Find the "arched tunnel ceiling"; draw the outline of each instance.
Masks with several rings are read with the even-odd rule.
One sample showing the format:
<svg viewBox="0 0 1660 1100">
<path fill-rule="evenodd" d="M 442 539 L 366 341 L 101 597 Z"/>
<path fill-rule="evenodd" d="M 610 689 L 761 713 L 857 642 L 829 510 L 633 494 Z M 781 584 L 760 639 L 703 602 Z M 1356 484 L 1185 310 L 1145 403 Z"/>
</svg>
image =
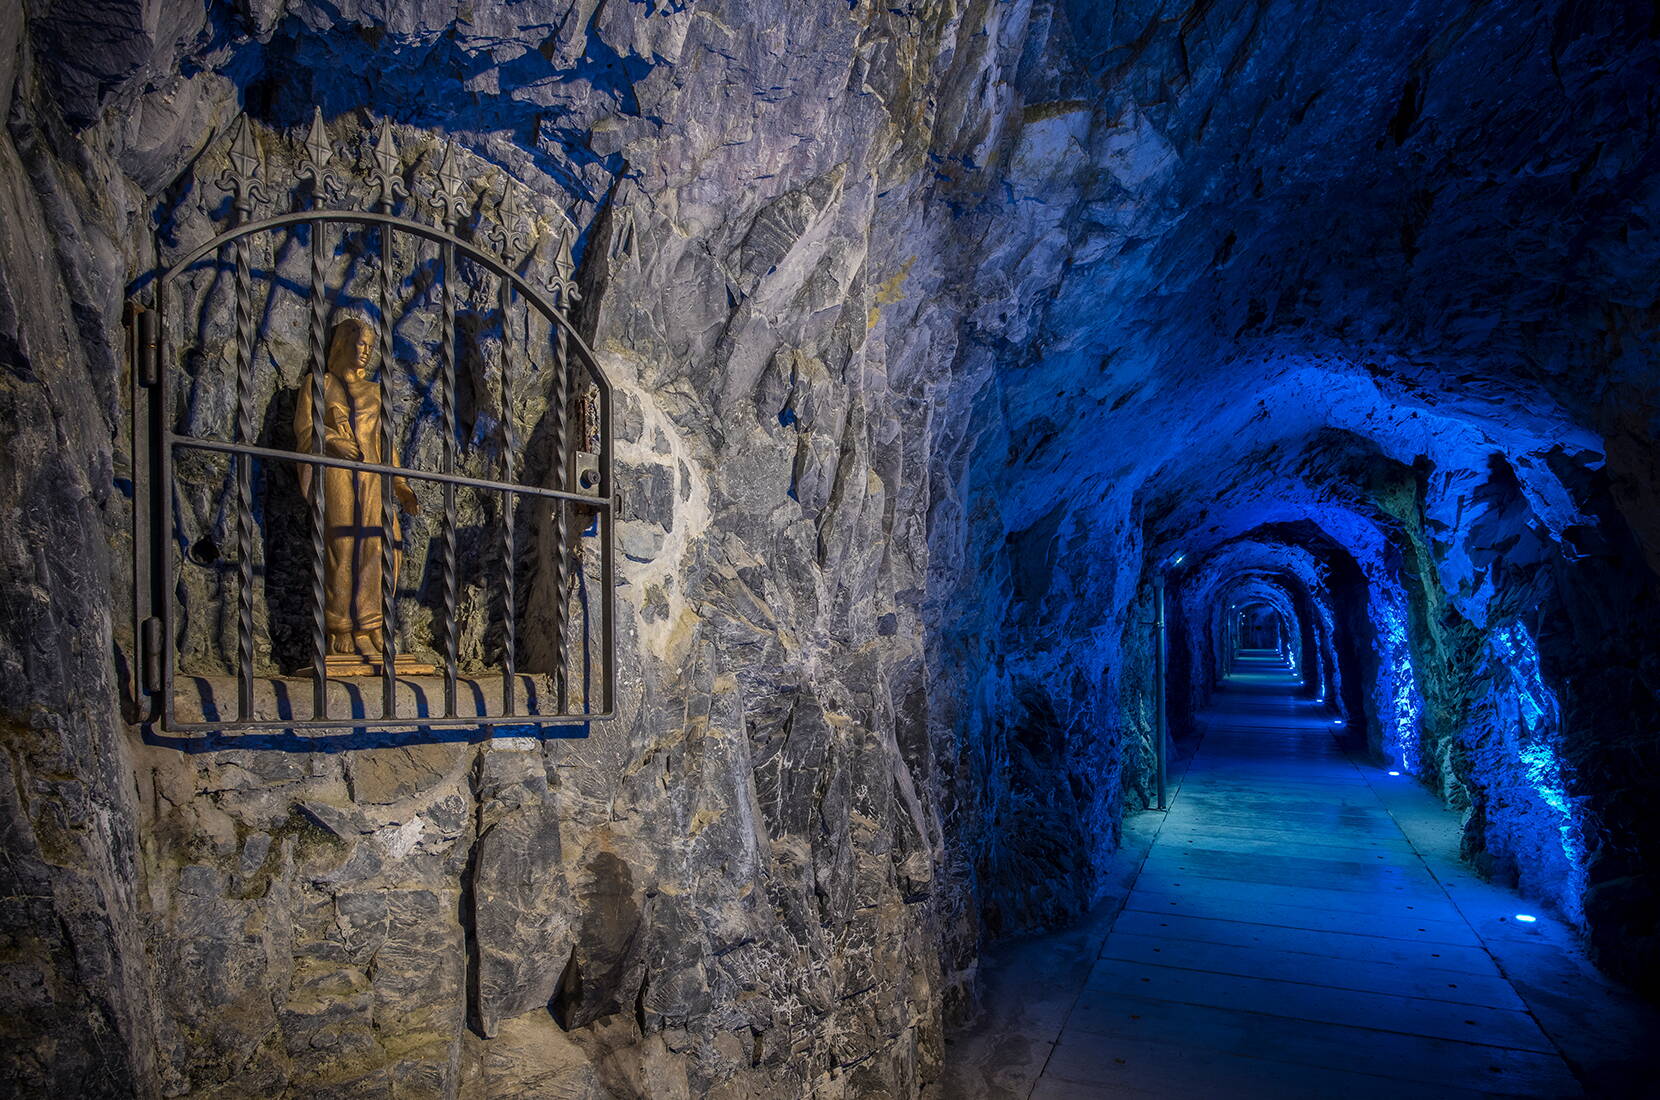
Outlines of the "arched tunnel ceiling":
<svg viewBox="0 0 1660 1100">
<path fill-rule="evenodd" d="M 1213 644 L 1226 635 L 1222 624 L 1234 608 L 1262 602 L 1280 614 L 1290 626 L 1298 624 L 1311 615 L 1330 614 L 1327 591 L 1333 571 L 1354 568 L 1353 561 L 1325 532 L 1304 523 L 1293 528 L 1260 527 L 1200 557 L 1178 576 L 1177 588 L 1186 627 L 1193 636 L 1186 641 L 1196 654 L 1208 638 Z"/>
<path fill-rule="evenodd" d="M 998 374 L 994 416 L 1008 444 L 981 447 L 983 476 L 1019 490 L 1002 496 L 1004 526 L 1018 531 L 1066 494 L 1082 500 L 1135 492 L 1182 502 L 1148 539 L 1223 541 L 1257 522 L 1317 515 L 1320 492 L 1286 486 L 1273 510 L 1263 483 L 1344 457 L 1336 428 L 1406 467 L 1422 456 L 1455 496 L 1482 481 L 1492 455 L 1502 456 L 1541 526 L 1555 537 L 1580 517 L 1547 455 L 1593 470 L 1657 387 L 1643 343 L 1631 335 L 1656 292 L 1655 226 L 1627 215 L 1637 195 L 1659 201 L 1653 151 L 1634 141 L 1646 84 L 1660 78 L 1646 16 L 1634 6 L 1569 4 L 1552 14 L 1530 4 L 1407 4 L 1382 16 L 1374 5 L 1337 2 L 1219 6 L 1190 21 L 1165 4 L 1101 5 L 1075 0 L 1055 12 L 1042 61 L 1028 48 L 1027 101 L 1049 100 L 1047 140 L 1031 125 L 1007 171 L 1015 198 L 1039 204 L 1054 223 L 1045 247 L 1022 254 L 1012 280 L 1051 299 L 1017 338 L 1025 361 Z M 1623 501 L 1635 527 L 1646 522 L 1631 499 Z"/>
<path fill-rule="evenodd" d="M 1281 628 L 1289 634 L 1301 620 L 1294 597 L 1289 591 L 1265 577 L 1257 577 L 1236 585 L 1226 597 L 1215 604 L 1211 617 L 1220 628 L 1228 616 L 1242 616 L 1247 625 L 1263 625 L 1276 620 Z M 1226 645 L 1227 633 L 1218 628 L 1214 633 L 1221 644 Z"/>
</svg>

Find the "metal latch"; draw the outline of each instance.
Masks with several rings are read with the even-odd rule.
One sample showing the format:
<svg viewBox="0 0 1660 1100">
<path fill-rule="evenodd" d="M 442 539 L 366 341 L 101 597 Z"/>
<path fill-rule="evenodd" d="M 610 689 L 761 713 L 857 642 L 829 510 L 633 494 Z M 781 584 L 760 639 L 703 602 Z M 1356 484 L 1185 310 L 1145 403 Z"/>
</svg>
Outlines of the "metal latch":
<svg viewBox="0 0 1660 1100">
<path fill-rule="evenodd" d="M 574 491 L 596 497 L 600 496 L 602 492 L 599 455 L 585 451 L 577 451 L 575 457 L 576 481 Z"/>
</svg>

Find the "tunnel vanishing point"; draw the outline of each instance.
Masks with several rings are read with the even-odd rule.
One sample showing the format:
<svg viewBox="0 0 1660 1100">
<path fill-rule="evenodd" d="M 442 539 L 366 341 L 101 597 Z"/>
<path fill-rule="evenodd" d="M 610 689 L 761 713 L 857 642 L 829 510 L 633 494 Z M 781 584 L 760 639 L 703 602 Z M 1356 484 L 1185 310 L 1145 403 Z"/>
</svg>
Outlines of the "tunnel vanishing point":
<svg viewBox="0 0 1660 1100">
<path fill-rule="evenodd" d="M 774 1100 L 908 1098 L 1655 1096 L 1660 1030 L 1660 8 L 1641 0 L 22 0 L 0 16 L 0 1092 L 16 1097 Z"/>
</svg>

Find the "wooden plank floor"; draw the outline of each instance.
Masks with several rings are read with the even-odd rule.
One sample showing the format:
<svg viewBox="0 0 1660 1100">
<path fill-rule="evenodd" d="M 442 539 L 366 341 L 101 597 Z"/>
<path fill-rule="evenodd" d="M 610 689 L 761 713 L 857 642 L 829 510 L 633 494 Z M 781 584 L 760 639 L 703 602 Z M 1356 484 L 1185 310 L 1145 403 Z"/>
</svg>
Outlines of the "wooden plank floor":
<svg viewBox="0 0 1660 1100">
<path fill-rule="evenodd" d="M 1216 1097 L 1565 1097 L 1585 1095 L 1559 1053 L 1360 771 L 1341 753 L 1319 708 L 1295 699 L 1290 675 L 1266 654 L 1243 663 L 1207 721 L 1207 732 L 1031 1095 L 1036 1100 L 1095 1100 L 1113 1096 Z"/>
</svg>

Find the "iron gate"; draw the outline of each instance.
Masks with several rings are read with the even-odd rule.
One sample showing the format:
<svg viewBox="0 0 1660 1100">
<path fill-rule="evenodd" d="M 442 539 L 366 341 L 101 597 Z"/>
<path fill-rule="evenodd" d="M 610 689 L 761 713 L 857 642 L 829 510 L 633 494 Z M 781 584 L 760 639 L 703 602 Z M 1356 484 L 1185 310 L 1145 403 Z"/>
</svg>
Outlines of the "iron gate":
<svg viewBox="0 0 1660 1100">
<path fill-rule="evenodd" d="M 490 180 L 465 174 L 454 146 L 447 146 L 422 198 L 438 215 L 432 225 L 394 211 L 414 205 L 390 128 L 383 120 L 367 166 L 371 209 L 329 208 L 344 192 L 319 108 L 295 161 L 295 181 L 309 181 L 310 199 L 289 212 L 253 214 L 271 201 L 256 137 L 246 118 L 240 120 L 219 185 L 231 194 L 229 229 L 182 253 L 154 282 L 149 303 L 133 300 L 134 594 L 141 720 L 162 732 L 481 727 L 576 723 L 611 717 L 615 706 L 614 511 L 611 386 L 567 314 L 576 295 L 568 218 L 543 288 L 520 274 L 537 246 L 508 179 L 492 225 L 484 218 Z M 333 675 L 325 611 L 326 469 L 350 471 L 351 486 L 379 483 L 381 649 L 370 678 Z M 326 453 L 324 416 L 331 304 L 330 273 L 343 264 L 347 273 L 368 267 L 379 414 L 379 462 Z M 276 526 L 269 495 L 273 470 L 302 468 L 309 537 L 310 669 L 278 668 L 268 605 L 262 632 L 256 614 L 256 579 L 270 602 L 269 558 L 256 562 L 257 529 Z M 260 241 L 308 255 L 303 298 L 311 447 L 284 447 L 260 438 L 258 400 L 270 390 L 266 321 L 282 281 L 276 258 L 257 279 L 254 250 Z M 395 478 L 423 484 L 442 501 L 427 555 L 432 664 L 416 668 L 401 650 L 400 609 L 414 599 L 400 590 Z M 219 568 L 218 547 L 200 530 L 188 530 L 183 497 L 214 498 L 203 463 L 225 462 L 233 577 L 215 580 L 222 598 L 185 607 L 193 568 Z M 525 481 L 513 388 L 523 376 L 551 372 L 545 415 L 546 484 Z M 440 445 L 435 469 L 400 464 L 400 425 L 422 428 L 399 403 L 400 382 L 435 405 Z M 476 417 L 469 461 L 496 467 L 462 472 L 463 426 L 458 423 L 458 291 L 468 293 Z M 403 296 L 401 316 L 437 313 L 437 371 L 404 370 L 395 353 L 394 317 Z M 234 619 L 234 653 L 182 670 L 178 646 L 193 617 Z M 525 567 L 542 592 L 533 642 L 537 667 L 520 668 L 524 623 L 521 571 L 525 519 L 534 524 L 534 559 Z M 201 346 L 216 286 L 230 278 L 234 326 L 224 364 Z M 214 368 L 234 374 L 234 416 L 221 435 L 202 429 L 196 409 L 213 406 Z M 476 566 L 467 597 L 495 652 L 476 638 L 464 669 L 459 605 L 464 564 Z M 471 493 L 484 520 L 468 528 L 473 560 L 462 559 L 457 500 Z M 404 279 L 394 279 L 394 257 L 419 254 L 436 250 Z M 183 358 L 193 312 L 198 324 L 194 371 Z M 477 205 L 471 236 L 489 240 L 489 251 L 457 234 Z M 310 712 L 297 705 L 309 680 Z"/>
</svg>

